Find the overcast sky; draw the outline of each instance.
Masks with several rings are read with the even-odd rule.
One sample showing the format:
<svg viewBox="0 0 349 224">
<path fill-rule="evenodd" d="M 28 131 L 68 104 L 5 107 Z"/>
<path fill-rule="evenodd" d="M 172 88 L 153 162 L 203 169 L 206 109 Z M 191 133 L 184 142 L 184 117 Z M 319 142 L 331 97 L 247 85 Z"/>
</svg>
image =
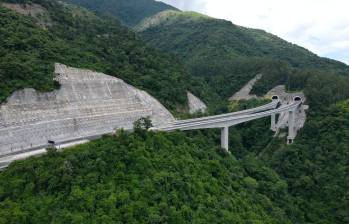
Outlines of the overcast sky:
<svg viewBox="0 0 349 224">
<path fill-rule="evenodd" d="M 161 0 L 185 11 L 196 11 L 217 18 L 229 20 L 238 25 L 254 28 L 258 28 L 263 29 L 291 42 L 307 48 L 317 54 L 321 56 L 327 57 L 342 61 L 349 64 L 349 0 Z"/>
</svg>

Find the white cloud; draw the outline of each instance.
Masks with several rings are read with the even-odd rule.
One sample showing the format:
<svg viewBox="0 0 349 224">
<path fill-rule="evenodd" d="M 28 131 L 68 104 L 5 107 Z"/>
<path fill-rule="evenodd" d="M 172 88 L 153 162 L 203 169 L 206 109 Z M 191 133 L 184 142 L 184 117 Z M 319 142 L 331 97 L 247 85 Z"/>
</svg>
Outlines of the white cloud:
<svg viewBox="0 0 349 224">
<path fill-rule="evenodd" d="M 263 29 L 277 35 L 282 38 L 307 48 L 321 56 L 328 57 L 335 59 L 340 60 L 349 64 L 349 15 L 348 11 L 349 5 L 349 1 L 345 0 L 280 0 L 162 0 L 165 2 L 185 10 L 197 11 L 216 18 L 220 18 L 229 20 L 236 24 L 249 27 Z"/>
</svg>

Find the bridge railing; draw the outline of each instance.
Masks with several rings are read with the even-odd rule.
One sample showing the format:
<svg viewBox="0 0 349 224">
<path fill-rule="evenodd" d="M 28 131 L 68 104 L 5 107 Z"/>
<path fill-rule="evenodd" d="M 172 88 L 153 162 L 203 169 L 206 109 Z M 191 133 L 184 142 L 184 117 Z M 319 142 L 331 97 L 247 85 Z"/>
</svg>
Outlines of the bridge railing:
<svg viewBox="0 0 349 224">
<path fill-rule="evenodd" d="M 207 119 L 200 121 L 196 121 L 177 124 L 164 126 L 162 127 L 157 127 L 156 130 L 170 131 L 173 130 L 189 130 L 198 129 L 215 128 L 219 128 L 227 126 L 232 126 L 241 123 L 269 116 L 283 112 L 296 109 L 300 104 L 300 102 L 294 102 L 294 103 L 279 108 L 258 113 L 243 115 L 238 116 L 218 117 L 207 117 Z"/>
<path fill-rule="evenodd" d="M 279 100 L 272 100 L 274 101 L 270 103 L 259 107 L 254 108 L 236 112 L 223 114 L 199 118 L 189 119 L 183 120 L 179 120 L 172 123 L 172 125 L 177 125 L 203 121 L 215 119 L 226 118 L 234 117 L 247 114 L 251 114 L 259 112 L 277 108 L 277 107 L 279 104 Z"/>
<path fill-rule="evenodd" d="M 288 105 L 283 106 L 279 108 L 275 108 L 265 111 L 247 114 L 244 113 L 240 114 L 234 113 L 215 116 L 207 117 L 200 119 L 190 119 L 168 125 L 162 127 L 152 128 L 152 130 L 168 131 L 183 130 L 183 131 L 187 130 L 208 129 L 217 128 L 221 128 L 221 147 L 229 153 L 229 139 L 228 141 L 229 133 L 229 127 L 242 123 L 254 120 L 265 117 L 271 116 L 272 130 L 275 126 L 275 115 L 285 112 L 289 112 L 289 127 L 288 144 L 292 144 L 295 137 L 295 132 L 294 128 L 295 122 L 295 112 L 303 102 L 295 99 L 293 103 Z M 268 105 L 277 107 L 278 103 L 275 101 Z"/>
</svg>

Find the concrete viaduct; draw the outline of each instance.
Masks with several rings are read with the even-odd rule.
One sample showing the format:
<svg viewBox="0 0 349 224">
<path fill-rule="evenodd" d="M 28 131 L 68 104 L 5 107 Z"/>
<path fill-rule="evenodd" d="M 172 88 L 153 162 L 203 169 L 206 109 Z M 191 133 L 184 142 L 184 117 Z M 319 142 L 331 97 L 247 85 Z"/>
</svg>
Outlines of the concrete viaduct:
<svg viewBox="0 0 349 224">
<path fill-rule="evenodd" d="M 296 129 L 295 125 L 296 121 L 296 112 L 302 104 L 302 100 L 301 97 L 295 97 L 292 103 L 287 105 L 280 106 L 279 96 L 272 96 L 272 102 L 266 105 L 251 109 L 237 112 L 219 115 L 200 118 L 176 121 L 168 125 L 160 127 L 152 128 L 150 130 L 163 131 L 171 131 L 180 130 L 185 131 L 189 130 L 206 129 L 210 129 L 217 128 L 221 129 L 221 147 L 229 153 L 229 127 L 242 123 L 270 116 L 271 118 L 271 130 L 276 131 L 276 115 L 284 112 L 288 112 L 288 132 L 287 143 L 292 144 L 296 136 Z"/>
</svg>

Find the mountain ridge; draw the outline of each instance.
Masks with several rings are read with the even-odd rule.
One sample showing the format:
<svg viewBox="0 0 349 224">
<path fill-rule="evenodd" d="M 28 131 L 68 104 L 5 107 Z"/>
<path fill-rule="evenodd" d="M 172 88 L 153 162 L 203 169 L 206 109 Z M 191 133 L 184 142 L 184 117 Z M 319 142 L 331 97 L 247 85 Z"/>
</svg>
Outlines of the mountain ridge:
<svg viewBox="0 0 349 224">
<path fill-rule="evenodd" d="M 146 46 L 142 41 L 137 39 L 134 33 L 121 25 L 114 18 L 106 17 L 100 17 L 91 12 L 77 6 L 59 3 L 55 1 L 36 0 L 22 2 L 39 4 L 46 9 L 49 16 L 51 25 L 46 28 L 41 27 L 34 18 L 29 15 L 22 15 L 13 10 L 0 6 L 1 21 L 0 36 L 2 40 L 0 44 L 0 68 L 2 80 L 0 84 L 0 101 L 4 101 L 14 90 L 31 87 L 41 91 L 51 91 L 57 88 L 57 83 L 53 82 L 53 71 L 55 62 L 60 62 L 74 67 L 90 69 L 116 76 L 137 87 L 146 90 L 161 101 L 168 109 L 176 110 L 175 99 L 179 99 L 178 105 L 185 105 L 188 80 L 187 72 L 178 60 L 167 54 Z M 172 89 L 166 88 L 166 82 L 173 88 Z M 13 1 L 2 1 L 1 2 L 13 3 Z M 179 92 L 171 96 L 177 89 Z"/>
<path fill-rule="evenodd" d="M 162 11 L 171 9 L 172 10 L 179 10 L 174 7 L 164 3 L 160 1 L 148 0 L 101 0 L 97 1 L 83 0 L 63 0 L 66 2 L 76 4 L 97 12 L 114 16 L 117 18 L 123 23 L 128 26 L 134 26 L 144 19 L 144 18 L 149 17 L 158 13 Z"/>
<path fill-rule="evenodd" d="M 207 29 L 212 28 L 209 32 L 204 30 L 200 30 L 205 32 L 206 38 L 211 34 L 214 34 L 218 32 L 225 32 L 221 34 L 227 34 L 226 39 L 233 38 L 233 33 L 228 29 L 234 30 L 235 34 L 243 38 L 250 45 L 256 45 L 259 47 L 255 50 L 261 50 L 261 55 L 251 54 L 251 50 L 242 42 L 235 38 L 234 41 L 236 41 L 235 45 L 241 45 L 245 47 L 240 50 L 240 54 L 244 54 L 247 56 L 260 56 L 264 55 L 266 56 L 270 55 L 268 48 L 272 48 L 271 43 L 277 46 L 280 51 L 293 51 L 298 55 L 302 55 L 309 61 L 314 60 L 328 66 L 332 66 L 331 62 L 337 65 L 334 66 L 342 67 L 349 72 L 348 66 L 341 62 L 326 58 L 322 58 L 303 47 L 297 45 L 284 40 L 277 36 L 260 29 L 254 29 L 236 25 L 229 21 L 222 19 L 216 19 L 211 17 L 203 16 L 200 18 L 207 18 L 206 20 L 192 19 L 191 13 L 187 12 L 180 12 L 170 13 L 160 12 L 159 14 L 147 19 L 150 20 L 155 19 L 162 20 L 152 25 L 142 29 L 141 31 L 145 39 L 151 42 L 151 32 L 157 32 L 157 35 L 154 35 L 154 43 L 156 40 L 158 46 L 164 50 L 164 47 L 161 47 L 161 35 L 165 35 L 169 38 L 166 40 L 174 40 L 174 38 L 170 39 L 172 33 L 183 31 L 181 36 L 185 39 L 185 35 L 190 35 L 184 32 L 183 26 L 192 26 L 193 28 L 203 26 Z M 287 58 L 284 56 L 283 60 L 288 60 L 294 67 L 305 66 L 299 61 L 292 61 L 290 57 Z M 215 37 L 218 41 L 222 41 L 223 35 Z M 280 52 L 275 58 L 282 56 L 286 53 Z M 266 48 L 261 47 L 261 44 L 268 45 Z M 234 42 L 227 42 L 232 46 L 234 46 Z M 319 60 L 319 58 L 325 60 L 323 61 Z M 167 32 L 171 29 L 171 33 Z M 206 40 L 213 41 L 209 39 L 204 39 Z M 215 24 L 217 27 L 213 28 Z M 171 48 L 171 44 L 170 46 L 167 48 Z M 195 40 L 200 40 L 199 38 Z"/>
<path fill-rule="evenodd" d="M 174 111 L 184 106 L 188 89 L 209 104 L 210 113 L 224 113 L 233 110 L 242 110 L 260 105 L 263 101 L 254 100 L 234 102 L 231 106 L 226 100 L 257 74 L 264 74 L 251 91 L 260 96 L 276 85 L 285 85 L 288 90 L 303 90 L 310 107 L 307 113 L 307 121 L 292 145 L 285 145 L 285 130 L 273 138 L 269 117 L 230 128 L 229 136 L 230 154 L 223 153 L 219 146 L 220 130 L 207 130 L 187 132 L 157 133 L 145 131 L 150 123 L 135 122 L 133 134 L 120 130 L 113 135 L 61 152 L 49 147 L 45 156 L 16 162 L 0 173 L 0 223 L 131 223 L 237 223 L 241 224 L 284 223 L 316 224 L 349 223 L 349 102 L 349 79 L 346 66 L 322 60 L 281 41 L 268 42 L 270 38 L 262 33 L 243 29 L 226 21 L 185 18 L 181 20 L 183 26 L 178 26 L 176 21 L 168 26 L 157 26 L 150 29 L 148 44 L 143 41 L 141 35 L 131 31 L 113 17 L 89 11 L 80 7 L 62 4 L 52 0 L 11 0 L 12 3 L 39 3 L 48 10 L 52 24 L 46 30 L 31 17 L 0 7 L 0 101 L 17 89 L 36 87 L 41 91 L 50 91 L 58 87 L 52 81 L 52 64 L 57 61 L 75 67 L 98 71 L 118 77 L 139 88 L 146 90 Z M 150 47 L 151 42 L 157 39 L 163 50 Z M 166 41 L 172 48 L 165 48 Z"/>
</svg>

